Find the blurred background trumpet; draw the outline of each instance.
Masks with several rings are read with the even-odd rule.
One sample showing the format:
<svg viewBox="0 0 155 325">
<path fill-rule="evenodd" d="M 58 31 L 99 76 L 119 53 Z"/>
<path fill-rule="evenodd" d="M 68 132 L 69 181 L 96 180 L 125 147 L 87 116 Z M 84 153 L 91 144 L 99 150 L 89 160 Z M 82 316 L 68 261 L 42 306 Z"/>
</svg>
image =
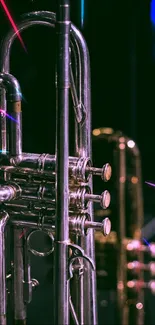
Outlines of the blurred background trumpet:
<svg viewBox="0 0 155 325">
<path fill-rule="evenodd" d="M 94 155 L 98 151 L 108 152 L 110 162 L 113 167 L 113 175 L 110 188 L 113 194 L 110 209 L 103 212 L 96 207 L 95 212 L 95 219 L 99 221 L 103 216 L 110 216 L 113 224 L 113 230 L 107 239 L 103 239 L 98 232 L 95 237 L 96 241 L 97 284 L 98 285 L 99 305 L 99 317 L 101 324 L 105 318 L 105 325 L 108 319 L 104 317 L 105 313 L 105 308 L 110 300 L 110 294 L 108 300 L 105 299 L 105 291 L 113 292 L 113 322 L 121 324 L 144 324 L 145 320 L 145 298 L 147 300 L 146 289 L 149 289 L 154 296 L 155 275 L 154 270 L 155 266 L 154 257 L 154 244 L 149 244 L 145 238 L 145 230 L 143 229 L 144 221 L 141 164 L 141 159 L 139 150 L 135 142 L 119 131 L 115 132 L 110 128 L 93 129 L 94 147 Z M 99 182 L 94 182 L 94 188 L 99 190 L 100 186 Z M 100 156 L 96 162 L 99 162 Z"/>
</svg>

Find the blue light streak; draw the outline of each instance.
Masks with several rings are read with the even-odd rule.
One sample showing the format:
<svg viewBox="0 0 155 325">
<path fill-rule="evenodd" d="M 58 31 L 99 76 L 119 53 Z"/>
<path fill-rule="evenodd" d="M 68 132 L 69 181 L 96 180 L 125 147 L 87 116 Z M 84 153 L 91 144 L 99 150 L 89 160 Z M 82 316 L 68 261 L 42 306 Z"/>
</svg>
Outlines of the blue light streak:
<svg viewBox="0 0 155 325">
<path fill-rule="evenodd" d="M 155 0 L 152 0 L 150 6 L 150 18 L 151 22 L 155 27 Z"/>
<path fill-rule="evenodd" d="M 143 236 L 143 240 L 147 246 L 150 246 L 150 244 Z"/>
<path fill-rule="evenodd" d="M 84 19 L 85 13 L 84 15 L 85 9 L 85 0 L 81 0 L 81 27 L 83 27 L 84 23 Z"/>
</svg>

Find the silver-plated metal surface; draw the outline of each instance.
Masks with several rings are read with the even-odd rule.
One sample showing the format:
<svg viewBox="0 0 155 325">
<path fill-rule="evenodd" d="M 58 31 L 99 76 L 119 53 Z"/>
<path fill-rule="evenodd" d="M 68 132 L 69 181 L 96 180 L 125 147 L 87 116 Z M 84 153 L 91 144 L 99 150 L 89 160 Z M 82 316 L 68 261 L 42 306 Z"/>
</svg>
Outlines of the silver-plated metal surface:
<svg viewBox="0 0 155 325">
<path fill-rule="evenodd" d="M 3 211 L 1 211 L 0 214 L 0 324 L 3 325 L 7 325 L 7 307 L 6 303 L 7 299 L 6 294 L 6 269 L 5 265 L 6 253 L 5 236 L 5 232 L 6 226 L 9 220 L 9 216 L 7 212 Z"/>
<path fill-rule="evenodd" d="M 54 155 L 44 154 L 35 154 L 23 153 L 19 156 L 13 157 L 6 157 L 6 155 L 1 154 L 0 156 L 1 160 L 0 173 L 4 173 L 14 175 L 24 175 L 29 177 L 29 179 L 36 177 L 39 179 L 44 179 L 55 180 L 56 173 L 55 170 L 55 166 L 56 160 Z M 108 170 L 107 164 L 102 167 L 104 168 L 98 168 L 92 167 L 92 164 L 90 158 L 69 157 L 69 176 L 78 182 L 83 182 L 87 183 L 91 174 L 94 175 L 101 176 L 101 178 L 105 180 L 104 172 L 107 167 Z"/>
<path fill-rule="evenodd" d="M 20 100 L 12 105 L 12 116 L 17 120 L 16 124 L 11 123 L 11 142 L 7 148 L 6 115 L 0 115 L 1 135 L 0 145 L 3 153 L 0 157 L 0 180 L 4 182 L 3 186 L 12 186 L 12 181 L 20 187 L 20 195 L 3 203 L 11 217 L 11 225 L 14 229 L 14 252 L 15 271 L 14 291 L 19 293 L 17 299 L 14 292 L 15 315 L 15 320 L 26 323 L 26 316 L 25 303 L 29 303 L 32 298 L 32 282 L 30 268 L 29 251 L 33 251 L 29 244 L 33 232 L 42 230 L 54 235 L 54 280 L 55 311 L 54 324 L 63 325 L 69 324 L 69 309 L 71 310 L 73 318 L 76 324 L 82 324 L 97 325 L 97 313 L 95 261 L 94 248 L 94 234 L 93 229 L 102 231 L 104 235 L 108 232 L 105 223 L 94 223 L 92 201 L 99 201 L 105 209 L 108 201 L 108 195 L 97 196 L 93 194 L 92 175 L 100 175 L 105 181 L 108 177 L 103 168 L 93 168 L 91 162 L 91 118 L 90 95 L 90 78 L 89 55 L 86 43 L 81 33 L 70 21 L 70 11 L 69 0 L 60 0 L 58 4 L 57 19 L 54 13 L 44 11 L 25 14 L 17 27 L 20 33 L 30 27 L 40 25 L 51 27 L 56 27 L 57 37 L 57 62 L 56 85 L 57 98 L 56 119 L 56 151 L 54 156 L 46 154 L 39 155 L 22 153 L 22 128 Z M 14 31 L 11 31 L 4 40 L 1 56 L 1 77 L 10 78 L 10 54 L 12 45 L 17 35 Z M 75 134 L 75 157 L 69 157 L 69 90 L 71 90 L 76 121 Z M 12 88 L 4 87 L 1 91 L 0 104 L 6 114 L 8 102 L 12 95 Z M 74 291 L 75 295 L 73 305 L 70 295 L 70 282 L 68 278 L 68 272 L 74 276 L 78 273 L 79 279 Z M 19 240 L 19 231 L 26 226 L 30 228 L 30 234 L 22 237 L 18 248 L 16 244 Z M 74 57 L 76 82 L 75 83 L 70 58 L 70 48 Z M 75 234 L 74 244 L 70 244 L 70 234 Z M 69 249 L 75 252 L 72 256 L 72 263 L 69 257 Z M 76 272 L 71 269 L 73 259 Z M 86 267 L 88 262 L 92 267 Z M 8 150 L 10 155 L 5 155 Z M 19 307 L 17 305 L 20 298 Z"/>
<path fill-rule="evenodd" d="M 24 253 L 23 238 L 21 238 L 21 229 L 15 229 L 17 228 L 13 229 L 13 239 L 14 245 L 13 250 L 14 248 L 13 255 L 13 288 L 14 308 L 14 317 L 15 321 L 21 321 L 25 322 L 26 320 L 26 307 L 24 299 L 24 288 L 23 284 L 24 278 L 24 268 L 28 266 L 26 264 L 24 267 Z"/>
</svg>

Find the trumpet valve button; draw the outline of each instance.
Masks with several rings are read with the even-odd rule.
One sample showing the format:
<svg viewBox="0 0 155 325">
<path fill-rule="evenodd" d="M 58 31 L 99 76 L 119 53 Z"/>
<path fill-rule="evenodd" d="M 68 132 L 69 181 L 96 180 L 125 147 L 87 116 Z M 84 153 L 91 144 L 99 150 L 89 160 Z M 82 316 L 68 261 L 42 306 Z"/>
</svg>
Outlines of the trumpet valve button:
<svg viewBox="0 0 155 325">
<path fill-rule="evenodd" d="M 104 235 L 105 236 L 109 235 L 111 231 L 111 222 L 109 218 L 105 218 L 102 222 L 102 227 L 103 231 L 102 231 Z"/>
<path fill-rule="evenodd" d="M 150 244 L 149 249 L 150 253 L 152 257 L 155 257 L 155 244 Z"/>
<path fill-rule="evenodd" d="M 101 177 L 103 181 L 108 182 L 110 180 L 112 173 L 112 169 L 110 164 L 108 163 L 107 163 L 103 166 L 102 171 Z"/>
<path fill-rule="evenodd" d="M 155 281 L 153 280 L 149 282 L 148 285 L 148 286 L 154 296 L 155 294 Z"/>
<path fill-rule="evenodd" d="M 101 195 L 100 204 L 103 209 L 107 209 L 108 208 L 110 204 L 111 198 L 109 191 L 105 190 Z"/>
<path fill-rule="evenodd" d="M 155 262 L 150 262 L 149 267 L 150 271 L 153 276 L 155 276 Z"/>
<path fill-rule="evenodd" d="M 129 242 L 128 242 L 126 247 L 127 251 L 132 251 L 137 250 L 135 251 L 140 251 L 141 247 L 141 244 L 139 240 L 133 240 Z"/>
</svg>

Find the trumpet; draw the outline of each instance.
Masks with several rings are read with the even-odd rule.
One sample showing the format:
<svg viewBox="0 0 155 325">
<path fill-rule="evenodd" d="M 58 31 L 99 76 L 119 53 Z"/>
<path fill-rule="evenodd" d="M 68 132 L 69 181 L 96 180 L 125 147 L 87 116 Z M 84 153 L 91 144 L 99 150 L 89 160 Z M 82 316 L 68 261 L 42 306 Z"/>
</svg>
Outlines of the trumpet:
<svg viewBox="0 0 155 325">
<path fill-rule="evenodd" d="M 145 321 L 144 313 L 145 309 L 145 297 L 146 289 L 151 291 L 154 296 L 155 275 L 154 270 L 155 265 L 154 260 L 154 242 L 149 245 L 145 245 L 142 233 L 144 221 L 143 199 L 142 186 L 141 163 L 140 152 L 135 142 L 120 131 L 115 131 L 110 128 L 99 128 L 93 130 L 94 149 L 101 153 L 101 147 L 108 155 L 109 161 L 113 170 L 113 174 L 111 188 L 113 200 L 111 203 L 111 208 L 103 211 L 96 206 L 95 211 L 95 220 L 99 221 L 101 217 L 111 217 L 113 228 L 110 234 L 107 238 L 102 238 L 99 232 L 95 234 L 96 244 L 96 255 L 97 283 L 98 291 L 111 290 L 115 293 L 115 301 L 116 313 L 114 310 L 114 314 L 113 324 L 129 325 L 134 324 L 139 325 L 143 325 Z M 100 187 L 100 182 L 96 180 L 95 189 L 97 192 Z M 149 272 L 150 281 L 146 281 L 145 274 Z M 103 312 L 100 307 L 100 320 Z M 94 158 L 99 164 L 99 159 Z M 147 256 L 147 264 L 146 261 L 146 254 Z"/>
<path fill-rule="evenodd" d="M 14 324 L 26 324 L 27 314 L 27 305 L 32 299 L 32 288 L 38 286 L 38 281 L 31 278 L 31 270 L 30 253 L 40 257 L 54 254 L 54 279 L 53 283 L 54 305 L 54 321 L 51 319 L 52 324 L 63 325 L 70 324 L 71 320 L 75 325 L 82 324 L 97 325 L 96 275 L 95 268 L 95 248 L 94 231 L 101 231 L 103 236 L 107 236 L 111 229 L 111 223 L 109 218 L 105 218 L 100 222 L 94 221 L 93 210 L 93 201 L 100 205 L 104 210 L 110 205 L 110 192 L 106 190 L 99 194 L 93 194 L 93 176 L 100 176 L 103 182 L 109 180 L 111 176 L 111 168 L 108 162 L 100 168 L 92 167 L 91 128 L 91 107 L 89 54 L 86 42 L 81 33 L 70 21 L 70 6 L 68 0 L 60 0 L 58 4 L 57 14 L 51 12 L 43 11 L 31 12 L 23 15 L 17 27 L 19 33 L 33 26 L 48 26 L 56 29 L 57 36 L 56 89 L 56 147 L 54 155 L 44 154 L 22 153 L 22 113 L 21 108 L 22 94 L 19 82 L 10 72 L 10 55 L 12 45 L 18 34 L 11 30 L 5 38 L 1 50 L 0 97 L 1 106 L 0 121 L 0 142 L 1 146 L 0 163 L 0 201 L 1 205 L 0 216 L 0 325 L 8 325 L 7 300 L 8 279 L 11 279 L 13 319 Z M 47 252 L 39 252 L 31 246 L 31 238 L 38 230 L 49 235 L 51 242 L 51 249 Z M 75 136 L 74 156 L 69 155 L 69 92 L 72 96 L 72 105 L 74 110 Z M 11 271 L 7 274 L 6 259 Z M 12 118 L 6 123 L 7 112 Z"/>
</svg>

